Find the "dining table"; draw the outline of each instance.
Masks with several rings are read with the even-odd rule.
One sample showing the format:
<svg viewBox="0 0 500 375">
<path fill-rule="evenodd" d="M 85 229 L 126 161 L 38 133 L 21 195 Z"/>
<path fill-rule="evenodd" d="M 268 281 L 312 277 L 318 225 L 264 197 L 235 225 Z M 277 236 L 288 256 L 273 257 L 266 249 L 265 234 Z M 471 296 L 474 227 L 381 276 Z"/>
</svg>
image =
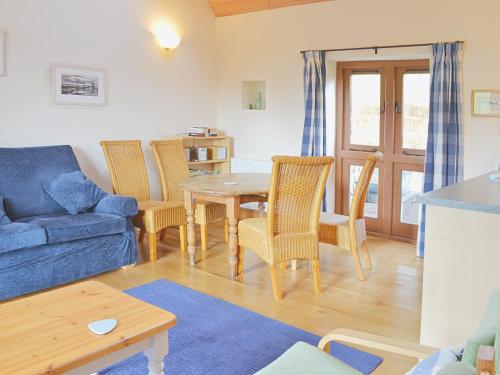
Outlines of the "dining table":
<svg viewBox="0 0 500 375">
<path fill-rule="evenodd" d="M 238 276 L 238 223 L 240 216 L 240 205 L 245 203 L 256 202 L 266 202 L 269 191 L 270 179 L 270 174 L 260 173 L 230 173 L 232 174 L 208 175 L 191 177 L 179 183 L 179 187 L 184 191 L 185 206 L 187 218 L 187 237 L 190 265 L 194 266 L 196 262 L 195 215 L 196 202 L 200 201 L 217 203 L 226 205 L 226 215 L 229 227 L 229 261 L 231 278 L 234 279 Z"/>
</svg>

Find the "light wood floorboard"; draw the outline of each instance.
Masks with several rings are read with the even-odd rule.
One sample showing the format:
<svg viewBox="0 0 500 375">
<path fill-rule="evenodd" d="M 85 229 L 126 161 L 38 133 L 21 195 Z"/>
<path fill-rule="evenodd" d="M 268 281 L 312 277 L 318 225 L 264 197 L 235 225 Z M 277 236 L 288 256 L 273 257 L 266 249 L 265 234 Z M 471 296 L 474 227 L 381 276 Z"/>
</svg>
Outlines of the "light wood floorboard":
<svg viewBox="0 0 500 375">
<path fill-rule="evenodd" d="M 149 263 L 147 241 L 140 245 L 139 261 L 137 266 L 110 272 L 93 278 L 119 289 L 128 289 L 160 278 L 164 278 L 319 335 L 324 335 L 334 328 L 350 328 L 414 342 L 418 342 L 420 322 L 422 271 L 423 262 L 415 257 L 415 247 L 411 245 L 373 237 L 369 238 L 369 246 L 373 264 L 373 271 L 369 271 L 366 282 L 361 282 L 357 278 L 351 256 L 347 251 L 328 245 L 321 245 L 320 252 L 322 295 L 314 295 L 311 270 L 308 262 L 300 262 L 298 271 L 290 271 L 290 265 L 285 272 L 280 272 L 284 299 L 278 302 L 273 297 L 268 267 L 251 251 L 245 251 L 245 274 L 239 282 L 234 282 L 229 279 L 228 248 L 224 240 L 222 223 L 209 226 L 208 250 L 205 259 L 199 260 L 196 267 L 190 267 L 187 253 L 180 252 L 177 228 L 169 228 L 165 241 L 158 241 L 158 262 Z M 375 374 L 402 374 L 414 364 L 414 360 L 381 352 L 371 351 L 386 358 Z"/>
</svg>

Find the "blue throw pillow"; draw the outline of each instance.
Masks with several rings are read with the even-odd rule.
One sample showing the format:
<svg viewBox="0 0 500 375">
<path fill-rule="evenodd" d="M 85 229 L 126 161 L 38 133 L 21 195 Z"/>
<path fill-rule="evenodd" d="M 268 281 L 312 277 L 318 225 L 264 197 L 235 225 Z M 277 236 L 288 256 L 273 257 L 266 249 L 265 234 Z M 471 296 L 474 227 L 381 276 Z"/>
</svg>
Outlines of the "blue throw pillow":
<svg viewBox="0 0 500 375">
<path fill-rule="evenodd" d="M 106 196 L 106 193 L 100 189 L 97 185 L 90 180 L 80 171 L 76 171 L 74 172 L 61 174 L 57 179 L 48 184 L 44 184 L 44 188 L 48 195 L 69 213 L 75 215 L 81 212 L 85 212 L 90 208 L 96 205 L 102 198 Z"/>
<path fill-rule="evenodd" d="M 4 225 L 12 223 L 11 222 L 10 218 L 7 215 L 5 211 L 4 203 L 4 199 L 1 195 L 0 198 L 0 225 Z"/>
</svg>

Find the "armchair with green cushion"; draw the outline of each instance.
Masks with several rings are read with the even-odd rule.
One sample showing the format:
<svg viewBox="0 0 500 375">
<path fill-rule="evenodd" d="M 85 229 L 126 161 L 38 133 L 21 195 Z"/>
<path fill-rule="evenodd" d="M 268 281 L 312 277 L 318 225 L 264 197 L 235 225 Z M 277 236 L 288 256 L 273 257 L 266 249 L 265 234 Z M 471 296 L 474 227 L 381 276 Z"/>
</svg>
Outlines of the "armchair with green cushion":
<svg viewBox="0 0 500 375">
<path fill-rule="evenodd" d="M 495 366 L 500 360 L 500 289 L 492 294 L 485 313 L 477 331 L 466 344 L 461 355 L 462 348 L 454 352 L 453 348 L 438 349 L 422 345 L 389 338 L 348 329 L 335 329 L 321 339 L 317 347 L 301 342 L 296 344 L 268 366 L 254 375 L 360 375 L 358 371 L 330 355 L 330 342 L 337 341 L 392 353 L 423 360 L 406 374 L 411 375 L 500 375 L 500 366 Z"/>
</svg>

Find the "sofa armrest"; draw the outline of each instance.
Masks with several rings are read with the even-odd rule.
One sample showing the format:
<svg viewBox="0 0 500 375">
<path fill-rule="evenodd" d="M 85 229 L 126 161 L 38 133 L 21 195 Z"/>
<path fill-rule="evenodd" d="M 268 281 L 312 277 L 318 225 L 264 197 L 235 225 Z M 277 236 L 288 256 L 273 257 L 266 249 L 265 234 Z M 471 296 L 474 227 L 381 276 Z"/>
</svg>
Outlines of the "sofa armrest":
<svg viewBox="0 0 500 375">
<path fill-rule="evenodd" d="M 131 197 L 117 195 L 113 195 L 109 194 L 100 200 L 94 208 L 92 212 L 99 213 L 110 214 L 119 216 L 124 217 L 131 217 L 136 215 L 138 211 L 138 205 L 136 199 Z"/>
<path fill-rule="evenodd" d="M 319 349 L 329 352 L 329 343 L 332 341 L 339 341 L 393 353 L 419 359 L 424 359 L 440 349 L 438 349 L 409 342 L 399 340 L 358 331 L 347 329 L 335 329 L 321 339 L 318 345 Z"/>
</svg>

